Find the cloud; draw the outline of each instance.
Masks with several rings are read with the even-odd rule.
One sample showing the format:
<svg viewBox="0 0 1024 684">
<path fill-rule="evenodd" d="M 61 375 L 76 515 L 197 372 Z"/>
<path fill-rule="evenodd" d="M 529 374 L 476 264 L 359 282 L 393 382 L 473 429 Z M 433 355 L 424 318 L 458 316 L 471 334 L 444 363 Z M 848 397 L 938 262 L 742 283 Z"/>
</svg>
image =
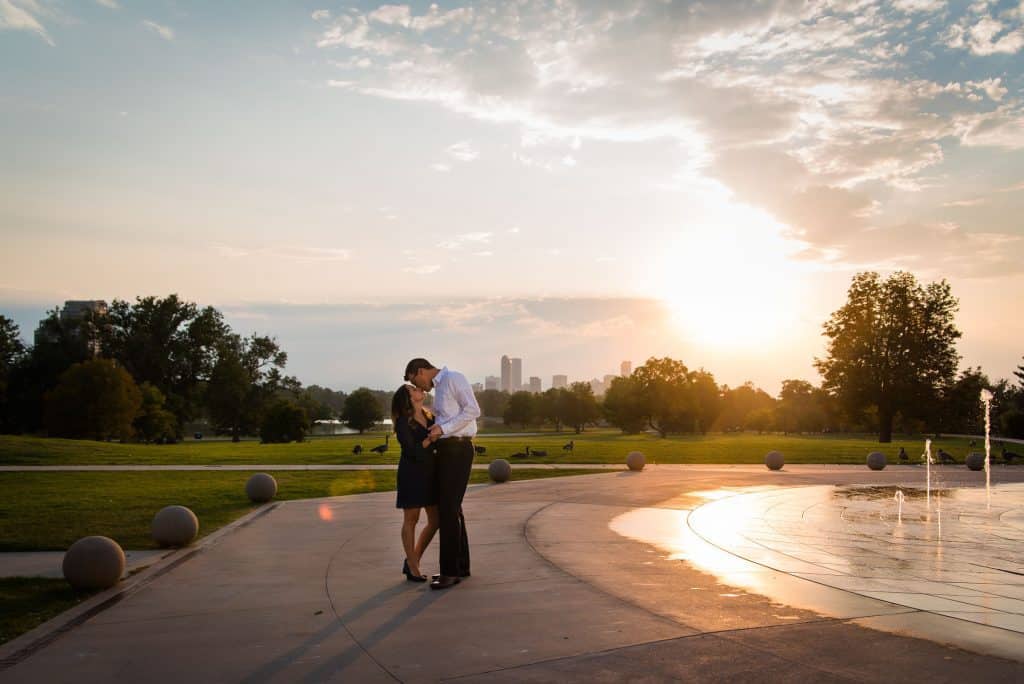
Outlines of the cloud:
<svg viewBox="0 0 1024 684">
<path fill-rule="evenodd" d="M 141 22 L 143 26 L 155 33 L 165 40 L 169 41 L 173 41 L 175 37 L 175 33 L 173 29 L 169 27 L 148 19 Z"/>
<path fill-rule="evenodd" d="M 527 167 L 550 171 L 574 167 L 582 141 L 670 144 L 686 159 L 689 182 L 719 184 L 731 191 L 734 202 L 763 208 L 788 225 L 788 236 L 804 244 L 803 257 L 844 265 L 878 261 L 860 247 L 863 238 L 906 225 L 906 207 L 939 223 L 949 197 L 938 192 L 943 186 L 956 189 L 961 171 L 946 162 L 957 147 L 1011 151 L 1024 147 L 1024 106 L 1018 93 L 1019 75 L 996 65 L 972 64 L 957 81 L 937 80 L 936 58 L 957 59 L 964 49 L 979 57 L 1016 53 L 1023 46 L 1022 12 L 977 3 L 964 10 L 936 0 L 837 0 L 833 2 L 707 3 L 642 0 L 620 3 L 571 0 L 506 3 L 484 0 L 455 20 L 435 7 L 419 16 L 407 5 L 390 5 L 337 17 L 324 28 L 316 43 L 326 50 L 342 49 L 346 60 L 368 59 L 373 65 L 340 67 L 349 90 L 372 97 L 429 103 L 472 118 L 518 128 L 522 144 L 510 157 Z M 969 244 L 961 235 L 980 235 L 987 229 L 980 215 L 966 211 L 960 231 L 931 231 L 920 252 L 940 254 Z M 475 160 L 478 150 L 458 144 L 446 152 L 450 161 Z M 429 31 L 416 28 L 423 17 L 436 17 Z M 655 187 L 683 189 L 680 184 L 661 181 Z M 431 168 L 448 170 L 448 159 Z"/>
<path fill-rule="evenodd" d="M 0 30 L 28 31 L 35 34 L 49 45 L 54 46 L 54 42 L 40 21 L 39 17 L 46 16 L 50 12 L 33 0 L 0 0 Z"/>
<path fill-rule="evenodd" d="M 458 235 L 444 240 L 438 244 L 439 248 L 452 250 L 459 249 L 468 244 L 481 245 L 489 242 L 494 234 L 487 232 L 471 232 Z"/>
<path fill-rule="evenodd" d="M 277 259 L 294 262 L 305 263 L 330 263 L 347 261 L 351 259 L 351 251 L 347 249 L 320 247 L 309 247 L 281 245 L 254 247 L 247 247 L 218 244 L 211 245 L 214 250 L 226 258 L 237 259 Z"/>
<path fill-rule="evenodd" d="M 311 12 L 311 18 L 315 21 L 324 21 L 329 19 L 331 15 L 330 11 L 326 9 L 321 9 Z"/>
<path fill-rule="evenodd" d="M 116 0 L 96 0 L 97 4 L 98 4 L 109 9 L 120 9 L 121 7 Z"/>
<path fill-rule="evenodd" d="M 428 264 L 430 265 L 408 266 L 402 269 L 405 272 L 420 275 L 429 275 L 435 273 L 440 270 L 441 266 L 438 264 Z"/>
<path fill-rule="evenodd" d="M 460 141 L 448 147 L 446 151 L 447 155 L 456 160 L 464 162 L 469 162 L 479 158 L 479 151 L 474 147 L 470 141 Z"/>
</svg>

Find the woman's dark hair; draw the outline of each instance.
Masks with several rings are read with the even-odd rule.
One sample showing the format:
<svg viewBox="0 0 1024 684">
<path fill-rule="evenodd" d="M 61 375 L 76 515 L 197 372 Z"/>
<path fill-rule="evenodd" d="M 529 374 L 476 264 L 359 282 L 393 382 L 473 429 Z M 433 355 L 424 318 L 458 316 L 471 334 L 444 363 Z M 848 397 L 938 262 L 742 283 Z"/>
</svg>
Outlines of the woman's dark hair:
<svg viewBox="0 0 1024 684">
<path fill-rule="evenodd" d="M 403 384 L 398 389 L 393 396 L 391 406 L 391 415 L 393 424 L 397 424 L 398 420 L 403 417 L 407 419 L 411 418 L 413 411 L 413 407 L 408 384 Z"/>
</svg>

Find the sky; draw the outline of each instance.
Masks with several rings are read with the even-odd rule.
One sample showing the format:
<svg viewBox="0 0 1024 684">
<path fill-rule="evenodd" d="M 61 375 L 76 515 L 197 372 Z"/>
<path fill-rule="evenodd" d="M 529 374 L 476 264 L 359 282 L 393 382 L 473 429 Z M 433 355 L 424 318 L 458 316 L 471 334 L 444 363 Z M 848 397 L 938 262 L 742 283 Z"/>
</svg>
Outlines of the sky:
<svg viewBox="0 0 1024 684">
<path fill-rule="evenodd" d="M 474 382 L 498 373 L 501 354 L 524 358 L 524 376 L 588 378 L 617 372 L 620 361 L 670 355 L 731 385 L 752 381 L 774 394 L 786 377 L 819 381 L 812 360 L 825 352 L 820 326 L 843 302 L 852 276 L 859 271 L 907 269 L 925 283 L 945 277 L 960 300 L 961 366 L 980 366 L 993 378 L 1008 377 L 1024 353 L 1024 226 L 1024 2 L 918 0 L 793 2 L 535 1 L 386 5 L 377 3 L 0 0 L 0 309 L 29 335 L 43 312 L 69 299 L 123 299 L 172 293 L 222 310 L 236 331 L 275 335 L 290 356 L 288 370 L 304 381 L 344 389 L 397 385 L 407 358 L 421 355 L 465 372 Z"/>
</svg>

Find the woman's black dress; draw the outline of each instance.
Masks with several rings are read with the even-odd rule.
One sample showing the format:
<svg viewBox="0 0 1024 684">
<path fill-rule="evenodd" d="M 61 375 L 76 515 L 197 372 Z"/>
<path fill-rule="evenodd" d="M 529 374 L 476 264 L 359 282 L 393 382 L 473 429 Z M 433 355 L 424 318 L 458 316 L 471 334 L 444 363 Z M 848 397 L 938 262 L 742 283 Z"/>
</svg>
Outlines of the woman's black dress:
<svg viewBox="0 0 1024 684">
<path fill-rule="evenodd" d="M 435 480 L 436 456 L 433 446 L 426 448 L 421 445 L 428 435 L 429 428 L 434 422 L 433 418 L 428 418 L 428 423 L 426 428 L 414 420 L 400 418 L 394 427 L 397 438 L 401 446 L 401 453 L 397 476 L 397 508 L 415 508 L 438 504 L 438 500 Z"/>
</svg>

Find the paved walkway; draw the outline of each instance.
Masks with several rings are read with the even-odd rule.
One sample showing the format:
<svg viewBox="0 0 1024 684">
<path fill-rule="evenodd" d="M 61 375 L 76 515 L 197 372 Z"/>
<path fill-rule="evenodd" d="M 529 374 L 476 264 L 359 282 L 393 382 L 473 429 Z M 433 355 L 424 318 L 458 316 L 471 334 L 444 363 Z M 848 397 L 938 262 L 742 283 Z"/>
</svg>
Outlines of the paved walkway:
<svg viewBox="0 0 1024 684">
<path fill-rule="evenodd" d="M 397 470 L 397 464 L 238 464 L 212 465 L 180 465 L 176 464 L 156 465 L 129 465 L 109 464 L 105 465 L 14 465 L 0 466 L 0 472 L 83 472 L 152 471 L 354 471 L 373 470 L 392 471 Z M 556 470 L 557 469 L 622 470 L 627 467 L 623 464 L 536 463 L 518 463 L 512 462 L 513 469 L 520 468 Z M 487 470 L 489 463 L 472 465 L 475 470 Z"/>
<path fill-rule="evenodd" d="M 13 577 L 32 577 L 59 578 L 63 577 L 62 567 L 64 552 L 8 552 L 0 553 L 0 578 Z M 125 550 L 126 559 L 125 578 L 152 564 L 174 551 L 162 550 Z"/>
<path fill-rule="evenodd" d="M 0 649 L 0 682 L 184 681 L 205 682 L 440 681 L 721 681 L 834 682 L 895 680 L 1017 682 L 1024 680 L 1024 663 L 996 656 L 1009 638 L 1017 659 L 1024 655 L 1024 640 L 1007 631 L 827 586 L 779 570 L 758 566 L 764 582 L 789 583 L 796 606 L 768 598 L 727 576 L 728 572 L 749 572 L 749 559 L 719 573 L 698 569 L 702 546 L 689 547 L 689 560 L 625 533 L 615 521 L 638 510 L 673 511 L 684 524 L 692 510 L 750 489 L 847 484 L 919 484 L 920 470 L 892 468 L 876 473 L 863 468 L 788 467 L 778 474 L 754 467 L 661 467 L 638 473 L 620 472 L 472 487 L 465 504 L 473 553 L 473 576 L 456 588 L 439 593 L 401 580 L 398 518 L 391 493 L 281 503 L 191 549 L 174 554 L 133 578 L 122 589 L 92 601 L 114 603 L 62 634 L 49 625 Z M 966 650 L 892 632 L 917 633 L 925 621 L 940 625 L 932 639 L 964 645 L 966 634 L 978 637 Z M 979 485 L 984 474 L 948 469 L 945 486 Z M 1024 469 L 995 470 L 994 481 L 1024 480 Z M 423 562 L 426 570 L 436 569 L 436 544 Z"/>
</svg>

